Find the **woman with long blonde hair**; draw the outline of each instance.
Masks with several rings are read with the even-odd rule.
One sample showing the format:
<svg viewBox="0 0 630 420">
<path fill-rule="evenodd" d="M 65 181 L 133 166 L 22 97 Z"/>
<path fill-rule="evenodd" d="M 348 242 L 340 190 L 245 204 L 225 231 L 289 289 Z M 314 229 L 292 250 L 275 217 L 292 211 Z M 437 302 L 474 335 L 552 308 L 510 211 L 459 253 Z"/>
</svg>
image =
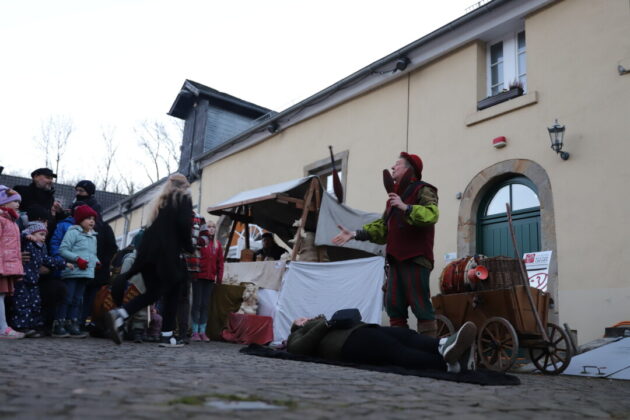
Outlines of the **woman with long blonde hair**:
<svg viewBox="0 0 630 420">
<path fill-rule="evenodd" d="M 160 193 L 151 204 L 150 222 L 138 247 L 136 260 L 130 270 L 121 275 L 126 280 L 139 273 L 143 276 L 146 288 L 146 292 L 137 296 L 119 308 L 111 310 L 108 315 L 111 338 L 118 344 L 122 344 L 122 329 L 125 319 L 139 310 L 148 306 L 163 298 L 163 310 L 162 343 L 173 345 L 177 344 L 173 334 L 175 327 L 179 289 L 187 277 L 186 266 L 181 254 L 194 252 L 191 237 L 193 207 L 190 192 L 190 185 L 185 176 L 175 173 L 168 178 Z"/>
</svg>

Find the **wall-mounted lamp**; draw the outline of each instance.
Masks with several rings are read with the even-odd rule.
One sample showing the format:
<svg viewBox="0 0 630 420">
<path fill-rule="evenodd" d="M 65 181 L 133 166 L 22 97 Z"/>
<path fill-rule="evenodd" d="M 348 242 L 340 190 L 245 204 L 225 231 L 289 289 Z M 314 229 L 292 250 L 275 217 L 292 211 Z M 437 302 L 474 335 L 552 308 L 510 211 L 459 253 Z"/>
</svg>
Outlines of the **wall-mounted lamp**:
<svg viewBox="0 0 630 420">
<path fill-rule="evenodd" d="M 275 122 L 271 122 L 267 127 L 267 130 L 272 134 L 277 132 L 279 128 L 279 127 L 278 123 L 274 121 Z"/>
<path fill-rule="evenodd" d="M 558 154 L 560 155 L 561 159 L 565 160 L 569 159 L 570 153 L 562 151 L 563 145 L 563 139 L 565 131 L 565 125 L 559 125 L 557 118 L 555 122 L 553 126 L 548 128 L 551 144 L 551 148 Z"/>
<path fill-rule="evenodd" d="M 411 62 L 409 58 L 405 56 L 402 56 L 396 61 L 395 66 L 395 70 L 393 71 L 404 71 Z"/>
</svg>

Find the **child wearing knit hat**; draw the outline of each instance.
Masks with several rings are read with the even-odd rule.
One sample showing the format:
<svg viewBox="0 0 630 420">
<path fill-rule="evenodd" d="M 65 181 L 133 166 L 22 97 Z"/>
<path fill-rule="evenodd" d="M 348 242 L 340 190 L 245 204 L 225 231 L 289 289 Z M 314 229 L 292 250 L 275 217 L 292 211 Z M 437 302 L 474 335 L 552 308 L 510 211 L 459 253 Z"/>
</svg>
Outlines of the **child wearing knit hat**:
<svg viewBox="0 0 630 420">
<path fill-rule="evenodd" d="M 14 289 L 14 285 L 24 274 L 22 266 L 20 247 L 20 234 L 18 226 L 16 222 L 19 216 L 17 212 L 19 208 L 21 200 L 21 196 L 15 191 L 3 185 L 0 185 L 0 249 L 3 249 L 0 253 L 0 339 L 16 339 L 23 338 L 24 334 L 13 330 L 7 323 L 6 319 L 5 300 L 5 296 L 13 293 Z"/>
<path fill-rule="evenodd" d="M 59 253 L 66 261 L 76 264 L 75 268 L 62 271 L 61 276 L 66 284 L 67 293 L 65 302 L 58 306 L 52 333 L 52 337 L 66 337 L 83 338 L 88 335 L 81 330 L 79 323 L 83 302 L 83 297 L 87 283 L 90 279 L 94 279 L 94 270 L 100 268 L 100 262 L 97 256 L 97 241 L 94 229 L 97 214 L 89 205 L 81 205 L 75 208 L 73 215 L 76 224 L 70 227 L 65 234 L 59 248 Z"/>
<path fill-rule="evenodd" d="M 30 253 L 30 261 L 23 263 L 24 274 L 22 281 L 16 283 L 13 298 L 13 311 L 11 320 L 13 327 L 25 333 L 26 337 L 33 338 L 43 337 L 43 319 L 41 311 L 41 300 L 39 284 L 39 272 L 42 265 L 54 270 L 58 270 L 66 267 L 73 268 L 72 264 L 68 263 L 62 258 L 49 256 L 47 251 L 45 242 L 47 233 L 46 225 L 42 222 L 30 222 L 22 232 L 22 250 Z"/>
</svg>

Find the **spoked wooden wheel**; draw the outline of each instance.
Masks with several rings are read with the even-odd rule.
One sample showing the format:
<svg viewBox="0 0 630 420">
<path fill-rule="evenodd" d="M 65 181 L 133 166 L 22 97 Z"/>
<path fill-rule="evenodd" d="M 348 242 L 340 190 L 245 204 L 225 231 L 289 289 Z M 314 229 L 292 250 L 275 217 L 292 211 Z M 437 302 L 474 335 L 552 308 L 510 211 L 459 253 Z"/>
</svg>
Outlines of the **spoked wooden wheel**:
<svg viewBox="0 0 630 420">
<path fill-rule="evenodd" d="M 539 346 L 530 347 L 529 352 L 531 360 L 540 371 L 545 374 L 559 374 L 566 369 L 570 362 L 572 354 L 571 353 L 570 340 L 566 332 L 556 324 L 547 323 L 547 334 L 549 338 L 549 343 L 544 342 Z"/>
<path fill-rule="evenodd" d="M 455 331 L 454 327 L 451 321 L 446 317 L 436 313 L 435 317 L 437 325 L 437 338 L 441 338 L 446 337 L 452 335 Z"/>
<path fill-rule="evenodd" d="M 482 364 L 489 369 L 502 372 L 508 370 L 513 364 L 517 356 L 519 345 L 518 337 L 514 328 L 507 320 L 501 317 L 493 317 L 486 320 L 481 327 L 477 339 L 477 344 L 479 357 Z"/>
</svg>

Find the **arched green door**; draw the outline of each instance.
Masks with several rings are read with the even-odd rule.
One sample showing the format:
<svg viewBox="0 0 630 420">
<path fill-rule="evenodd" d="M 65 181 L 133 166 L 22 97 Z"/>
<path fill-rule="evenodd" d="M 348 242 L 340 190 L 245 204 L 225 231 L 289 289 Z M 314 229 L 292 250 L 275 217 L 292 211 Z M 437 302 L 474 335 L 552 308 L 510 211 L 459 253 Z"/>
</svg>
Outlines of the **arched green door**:
<svg viewBox="0 0 630 420">
<path fill-rule="evenodd" d="M 515 256 L 507 222 L 506 203 L 511 203 L 513 223 L 520 253 L 540 251 L 540 203 L 533 183 L 524 177 L 517 177 L 501 183 L 490 190 L 486 197 L 482 200 L 479 212 L 477 232 L 477 253 L 488 256 Z"/>
</svg>

